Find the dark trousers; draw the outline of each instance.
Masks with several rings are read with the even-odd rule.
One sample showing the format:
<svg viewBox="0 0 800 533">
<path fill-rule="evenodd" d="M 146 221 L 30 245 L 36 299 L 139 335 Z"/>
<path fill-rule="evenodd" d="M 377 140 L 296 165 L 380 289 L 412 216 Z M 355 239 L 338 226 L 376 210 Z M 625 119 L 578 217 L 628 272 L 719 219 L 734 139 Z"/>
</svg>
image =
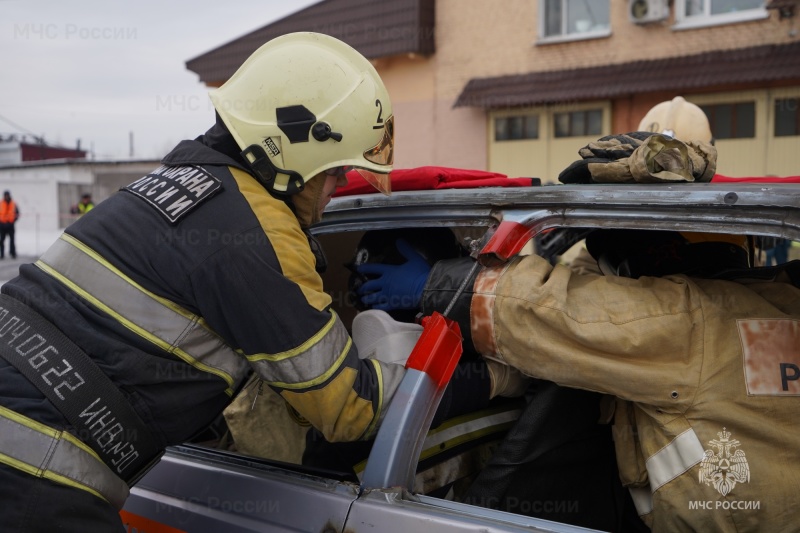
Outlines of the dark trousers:
<svg viewBox="0 0 800 533">
<path fill-rule="evenodd" d="M 9 236 L 9 252 L 12 258 L 16 258 L 15 237 L 15 230 L 14 223 L 0 223 L 0 258 L 4 257 L 6 236 Z"/>
<path fill-rule="evenodd" d="M 109 504 L 86 491 L 70 487 L 30 475 L 4 464 L 0 463 L 0 525 L 0 530 L 7 533 L 124 533 L 122 521 L 118 512 Z"/>
</svg>

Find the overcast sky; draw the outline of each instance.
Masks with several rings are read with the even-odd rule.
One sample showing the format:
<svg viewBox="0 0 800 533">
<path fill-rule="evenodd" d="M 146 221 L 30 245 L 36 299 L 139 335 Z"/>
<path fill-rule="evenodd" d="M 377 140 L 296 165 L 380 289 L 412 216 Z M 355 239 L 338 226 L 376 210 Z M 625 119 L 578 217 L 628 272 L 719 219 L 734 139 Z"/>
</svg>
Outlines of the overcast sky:
<svg viewBox="0 0 800 533">
<path fill-rule="evenodd" d="M 196 74 L 186 69 L 185 62 L 247 33 L 315 3 L 320 0 L 200 0 L 188 1 L 158 0 L 107 1 L 93 0 L 0 0 L 0 135 L 27 133 L 43 137 L 50 144 L 75 147 L 79 139 L 82 148 L 94 153 L 95 159 L 128 159 L 131 151 L 131 132 L 134 158 L 160 158 L 180 140 L 197 136 L 213 124 L 214 114 L 207 96 L 207 90 Z"/>
</svg>

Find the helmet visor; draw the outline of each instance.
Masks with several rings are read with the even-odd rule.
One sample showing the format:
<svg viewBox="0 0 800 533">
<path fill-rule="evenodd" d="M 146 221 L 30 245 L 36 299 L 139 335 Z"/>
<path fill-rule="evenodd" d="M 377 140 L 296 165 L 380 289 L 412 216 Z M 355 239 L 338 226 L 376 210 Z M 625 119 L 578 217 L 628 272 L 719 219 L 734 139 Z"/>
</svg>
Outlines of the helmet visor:
<svg viewBox="0 0 800 533">
<path fill-rule="evenodd" d="M 384 174 L 375 172 L 361 168 L 356 168 L 352 170 L 358 173 L 365 181 L 387 196 L 391 196 L 391 186 L 390 175 L 387 173 Z"/>
<path fill-rule="evenodd" d="M 383 128 L 383 134 L 379 143 L 375 146 L 367 150 L 363 154 L 366 160 L 379 165 L 393 165 L 393 149 L 394 139 L 393 116 L 390 116 L 385 122 Z"/>
</svg>

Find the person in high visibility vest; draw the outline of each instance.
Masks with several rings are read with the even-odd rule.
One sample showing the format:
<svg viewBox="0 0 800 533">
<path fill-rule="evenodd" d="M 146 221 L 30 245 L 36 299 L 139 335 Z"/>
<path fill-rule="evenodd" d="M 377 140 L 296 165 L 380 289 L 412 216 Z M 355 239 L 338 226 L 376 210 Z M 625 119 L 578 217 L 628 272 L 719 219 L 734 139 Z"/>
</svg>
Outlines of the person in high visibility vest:
<svg viewBox="0 0 800 533">
<path fill-rule="evenodd" d="M 12 259 L 16 258 L 15 235 L 15 224 L 19 217 L 19 210 L 16 204 L 11 197 L 10 191 L 6 190 L 3 194 L 3 198 L 0 202 L 0 259 L 5 258 L 5 245 L 6 235 L 9 239 L 9 252 Z"/>
<path fill-rule="evenodd" d="M 91 194 L 86 193 L 82 195 L 81 200 L 77 205 L 77 212 L 79 216 L 84 214 L 93 209 L 95 205 L 92 200 Z"/>
<path fill-rule="evenodd" d="M 91 194 L 85 192 L 81 197 L 80 203 L 73 204 L 70 208 L 70 214 L 75 215 L 75 219 L 79 218 L 95 207 L 95 204 L 93 203 Z"/>
</svg>

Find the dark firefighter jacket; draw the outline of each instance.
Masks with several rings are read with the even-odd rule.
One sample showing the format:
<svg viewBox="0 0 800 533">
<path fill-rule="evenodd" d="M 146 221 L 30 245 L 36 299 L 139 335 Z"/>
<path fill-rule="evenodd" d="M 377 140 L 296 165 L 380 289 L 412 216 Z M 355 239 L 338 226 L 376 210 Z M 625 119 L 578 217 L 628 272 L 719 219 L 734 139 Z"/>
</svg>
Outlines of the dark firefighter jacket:
<svg viewBox="0 0 800 533">
<path fill-rule="evenodd" d="M 383 409 L 403 375 L 403 367 L 359 358 L 343 322 L 329 307 L 332 299 L 324 291 L 309 242 L 287 202 L 270 195 L 237 161 L 208 146 L 208 139 L 181 142 L 163 161 L 163 165 L 125 187 L 68 227 L 60 239 L 33 264 L 21 266 L 19 277 L 3 285 L 2 292 L 30 306 L 85 351 L 122 392 L 161 446 L 185 442 L 220 414 L 251 368 L 332 442 L 370 437 L 376 428 Z M 63 416 L 35 387 L 0 358 L 0 406 L 56 429 L 70 428 Z"/>
</svg>

